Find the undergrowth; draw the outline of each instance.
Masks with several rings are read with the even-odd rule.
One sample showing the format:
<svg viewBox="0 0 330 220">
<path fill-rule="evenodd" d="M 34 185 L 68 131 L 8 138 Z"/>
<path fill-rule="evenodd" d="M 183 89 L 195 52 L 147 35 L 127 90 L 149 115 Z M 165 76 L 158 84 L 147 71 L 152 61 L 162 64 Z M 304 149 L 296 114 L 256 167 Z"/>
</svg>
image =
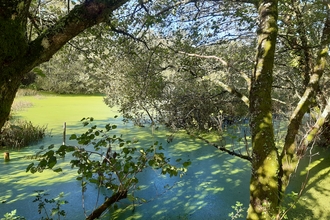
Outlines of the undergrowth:
<svg viewBox="0 0 330 220">
<path fill-rule="evenodd" d="M 7 121 L 1 130 L 0 135 L 0 147 L 5 148 L 3 147 L 7 148 L 18 149 L 27 146 L 30 144 L 34 143 L 44 138 L 47 127 L 48 126 L 37 126 L 33 125 L 31 121 L 17 120 L 13 120 L 15 121 L 9 120 L 11 121 Z"/>
</svg>

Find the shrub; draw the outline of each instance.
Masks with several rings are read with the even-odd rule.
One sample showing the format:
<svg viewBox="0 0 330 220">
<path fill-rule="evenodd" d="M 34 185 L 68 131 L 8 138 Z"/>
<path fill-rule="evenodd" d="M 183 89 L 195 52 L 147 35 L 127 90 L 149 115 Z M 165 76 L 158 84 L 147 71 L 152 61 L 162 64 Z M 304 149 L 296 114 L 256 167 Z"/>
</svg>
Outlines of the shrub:
<svg viewBox="0 0 330 220">
<path fill-rule="evenodd" d="M 0 147 L 4 146 L 12 148 L 16 148 L 18 149 L 40 140 L 45 136 L 46 126 L 34 126 L 30 121 L 16 120 L 14 121 L 7 121 L 5 125 L 3 127 L 0 133 Z"/>
</svg>

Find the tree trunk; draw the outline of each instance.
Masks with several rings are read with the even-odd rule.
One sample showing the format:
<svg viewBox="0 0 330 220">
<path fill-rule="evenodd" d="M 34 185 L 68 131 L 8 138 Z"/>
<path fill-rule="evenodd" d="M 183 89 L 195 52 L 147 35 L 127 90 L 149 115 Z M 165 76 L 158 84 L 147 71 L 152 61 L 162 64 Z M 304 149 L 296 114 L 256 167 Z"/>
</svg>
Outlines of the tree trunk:
<svg viewBox="0 0 330 220">
<path fill-rule="evenodd" d="M 9 3 L 0 10 L 0 80 L 0 130 L 8 118 L 13 101 L 16 93 L 24 74 L 22 71 L 24 68 L 21 62 L 25 59 L 24 55 L 28 47 L 28 43 L 26 37 L 26 30 L 25 21 L 26 19 L 22 18 L 24 13 L 20 14 L 18 7 L 18 1 L 15 1 L 10 4 Z M 13 14 L 18 14 L 17 17 L 13 17 Z"/>
<path fill-rule="evenodd" d="M 76 6 L 65 16 L 60 19 L 52 26 L 46 30 L 34 40 L 30 42 L 27 38 L 27 20 L 29 16 L 29 9 L 31 0 L 5 0 L 1 2 L 0 13 L 0 130 L 8 118 L 15 95 L 20 85 L 21 80 L 27 73 L 40 64 L 47 61 L 64 45 L 75 36 L 87 29 L 108 19 L 110 14 L 129 0 L 90 0 Z"/>
<path fill-rule="evenodd" d="M 261 0 L 258 5 L 259 23 L 257 53 L 255 67 L 251 82 L 250 99 L 250 108 L 251 120 L 250 124 L 252 137 L 252 173 L 250 183 L 250 202 L 247 219 L 270 219 L 277 214 L 278 194 L 278 181 L 277 174 L 279 169 L 278 158 L 278 153 L 274 141 L 274 137 L 272 119 L 272 106 L 271 91 L 273 79 L 273 69 L 275 49 L 277 33 L 277 19 L 278 13 L 277 4 L 277 0 Z"/>
<path fill-rule="evenodd" d="M 285 190 L 289 182 L 290 175 L 292 174 L 298 163 L 297 150 L 301 151 L 303 149 L 297 149 L 296 139 L 301 123 L 303 117 L 310 107 L 313 102 L 315 101 L 317 92 L 319 91 L 319 83 L 321 79 L 327 64 L 329 50 L 328 46 L 330 42 L 330 10 L 328 7 L 327 15 L 322 33 L 322 38 L 320 44 L 317 58 L 316 63 L 310 73 L 309 80 L 303 95 L 298 103 L 296 108 L 292 114 L 287 130 L 287 134 L 285 138 L 285 141 L 282 153 L 279 161 L 282 163 L 281 168 L 279 174 L 279 198 Z M 324 113 L 325 115 L 320 116 L 317 122 L 311 129 L 312 133 L 309 133 L 303 141 L 303 147 L 307 147 L 309 143 L 313 141 L 320 129 L 323 124 L 329 113 L 326 111 Z M 326 110 L 328 110 L 329 107 L 327 106 Z"/>
<path fill-rule="evenodd" d="M 10 153 L 8 152 L 4 152 L 4 161 L 8 162 L 9 160 L 10 162 Z"/>
<path fill-rule="evenodd" d="M 0 77 L 0 125 L 0 130 L 4 124 L 8 119 L 10 112 L 12 104 L 21 81 L 19 77 L 15 78 L 11 77 L 11 81 L 10 82 L 7 78 L 3 80 L 3 77 Z"/>
</svg>

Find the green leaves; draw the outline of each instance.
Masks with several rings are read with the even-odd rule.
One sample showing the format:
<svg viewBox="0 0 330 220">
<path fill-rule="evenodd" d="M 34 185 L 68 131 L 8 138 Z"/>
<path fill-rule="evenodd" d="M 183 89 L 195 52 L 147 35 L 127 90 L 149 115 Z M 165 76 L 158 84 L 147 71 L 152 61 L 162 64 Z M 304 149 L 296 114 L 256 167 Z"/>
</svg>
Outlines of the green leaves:
<svg viewBox="0 0 330 220">
<path fill-rule="evenodd" d="M 96 125 L 92 125 L 93 118 L 85 118 L 81 120 L 83 125 L 88 130 L 80 135 L 75 134 L 71 135 L 70 140 L 75 140 L 79 146 L 69 146 L 63 145 L 56 149 L 55 145 L 50 145 L 41 156 L 38 164 L 32 163 L 26 168 L 26 172 L 42 172 L 46 169 L 51 169 L 55 172 L 61 172 L 63 168 L 55 168 L 58 162 L 57 157 L 63 157 L 68 153 L 72 153 L 73 159 L 70 160 L 71 167 L 77 169 L 77 175 L 76 180 L 80 181 L 83 192 L 87 190 L 87 183 L 94 184 L 99 187 L 103 186 L 113 193 L 115 193 L 121 190 L 130 192 L 128 198 L 133 200 L 137 199 L 133 195 L 133 190 L 137 189 L 138 179 L 136 175 L 149 167 L 153 169 L 160 169 L 162 174 L 168 174 L 171 176 L 183 175 L 187 170 L 186 168 L 192 163 L 189 161 L 183 162 L 182 167 L 177 167 L 169 164 L 170 159 L 166 157 L 164 153 L 160 152 L 163 148 L 161 143 L 155 142 L 148 147 L 144 146 L 135 146 L 137 141 L 124 140 L 121 135 L 113 134 L 113 130 L 117 128 L 117 125 L 107 124 L 100 128 Z M 180 159 L 175 162 L 179 163 Z"/>
<path fill-rule="evenodd" d="M 26 172 L 29 172 L 30 171 L 33 166 L 34 168 L 34 163 L 30 163 L 32 164 L 28 165 L 27 169 L 26 167 Z M 32 173 L 33 173 L 33 172 L 32 171 Z"/>
<path fill-rule="evenodd" d="M 183 167 L 186 168 L 191 165 L 191 161 L 189 160 L 183 163 Z"/>
<path fill-rule="evenodd" d="M 64 193 L 62 192 L 56 197 L 58 198 L 53 198 L 49 199 L 47 198 L 49 194 L 43 192 L 45 191 L 41 190 L 37 190 L 35 191 L 37 194 L 33 202 L 38 202 L 38 213 L 40 214 L 44 212 L 44 213 L 47 217 L 47 219 L 54 219 L 49 217 L 56 216 L 57 216 L 57 219 L 61 219 L 61 216 L 65 217 L 66 216 L 66 212 L 65 211 L 61 209 L 61 206 L 68 203 L 68 201 L 61 199 L 64 197 Z M 50 204 L 52 205 L 51 212 L 49 213 L 47 205 L 51 205 Z"/>
<path fill-rule="evenodd" d="M 40 157 L 39 162 L 36 166 L 34 165 L 36 164 L 32 163 L 26 167 L 26 172 L 29 172 L 30 171 L 31 173 L 42 172 L 46 169 L 52 169 L 57 163 L 57 157 L 54 155 L 56 154 L 54 150 L 49 150 L 46 152 Z M 63 170 L 60 168 L 58 168 L 53 171 L 55 172 L 60 172 Z M 50 149 L 51 149 L 55 146 L 51 145 L 47 148 Z"/>
<path fill-rule="evenodd" d="M 77 139 L 77 135 L 76 134 L 72 134 L 69 139 L 70 140 L 76 140 Z"/>
<path fill-rule="evenodd" d="M 46 76 L 43 71 L 39 68 L 35 68 L 34 67 L 33 72 L 39 76 L 44 77 Z"/>
<path fill-rule="evenodd" d="M 17 215 L 16 212 L 17 212 L 16 209 L 10 212 L 11 213 L 7 213 L 3 216 L 5 217 L 0 219 L 2 220 L 26 220 L 26 218 L 22 217 Z"/>
</svg>

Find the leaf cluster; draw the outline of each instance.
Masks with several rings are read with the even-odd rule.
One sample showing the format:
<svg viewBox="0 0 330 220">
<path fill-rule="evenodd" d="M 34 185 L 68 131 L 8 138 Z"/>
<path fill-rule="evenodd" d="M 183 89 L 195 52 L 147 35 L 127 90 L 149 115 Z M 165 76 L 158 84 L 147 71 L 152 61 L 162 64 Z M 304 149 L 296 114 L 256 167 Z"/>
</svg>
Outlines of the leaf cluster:
<svg viewBox="0 0 330 220">
<path fill-rule="evenodd" d="M 61 210 L 61 206 L 68 203 L 66 200 L 62 200 L 62 199 L 64 196 L 63 192 L 59 194 L 57 198 L 54 198 L 48 199 L 49 194 L 44 192 L 43 190 L 38 190 L 34 191 L 37 193 L 33 202 L 38 202 L 38 213 L 40 214 L 44 213 L 45 217 L 40 218 L 43 220 L 53 220 L 53 216 L 57 216 L 57 219 L 60 219 L 62 215 L 62 217 L 65 217 L 66 216 L 66 212 L 62 209 Z M 47 205 L 50 205 L 53 204 L 53 206 L 50 211 L 50 214 L 47 208 Z"/>
<path fill-rule="evenodd" d="M 170 159 L 166 157 L 164 153 L 159 151 L 165 150 L 160 142 L 154 142 L 150 147 L 136 147 L 137 141 L 125 141 L 121 135 L 112 134 L 117 127 L 117 125 L 107 124 L 100 128 L 92 123 L 95 120 L 92 118 L 82 118 L 83 126 L 87 128 L 87 131 L 79 135 L 74 134 L 69 138 L 77 142 L 78 146 L 73 146 L 61 145 L 56 151 L 54 145 L 49 146 L 42 155 L 37 164 L 32 163 L 26 168 L 26 172 L 36 173 L 37 172 L 42 172 L 46 169 L 50 169 L 56 172 L 61 172 L 63 168 L 55 168 L 59 157 L 65 157 L 69 152 L 72 156 L 71 162 L 71 168 L 77 169 L 77 180 L 82 182 L 81 183 L 84 192 L 88 183 L 94 184 L 100 187 L 104 187 L 108 189 L 113 193 L 132 190 L 136 188 L 136 184 L 139 182 L 137 174 L 149 167 L 153 169 L 160 169 L 162 174 L 168 174 L 171 176 L 181 176 L 187 171 L 187 167 L 190 165 L 190 161 L 183 162 L 182 167 L 177 167 L 170 164 Z"/>
</svg>

